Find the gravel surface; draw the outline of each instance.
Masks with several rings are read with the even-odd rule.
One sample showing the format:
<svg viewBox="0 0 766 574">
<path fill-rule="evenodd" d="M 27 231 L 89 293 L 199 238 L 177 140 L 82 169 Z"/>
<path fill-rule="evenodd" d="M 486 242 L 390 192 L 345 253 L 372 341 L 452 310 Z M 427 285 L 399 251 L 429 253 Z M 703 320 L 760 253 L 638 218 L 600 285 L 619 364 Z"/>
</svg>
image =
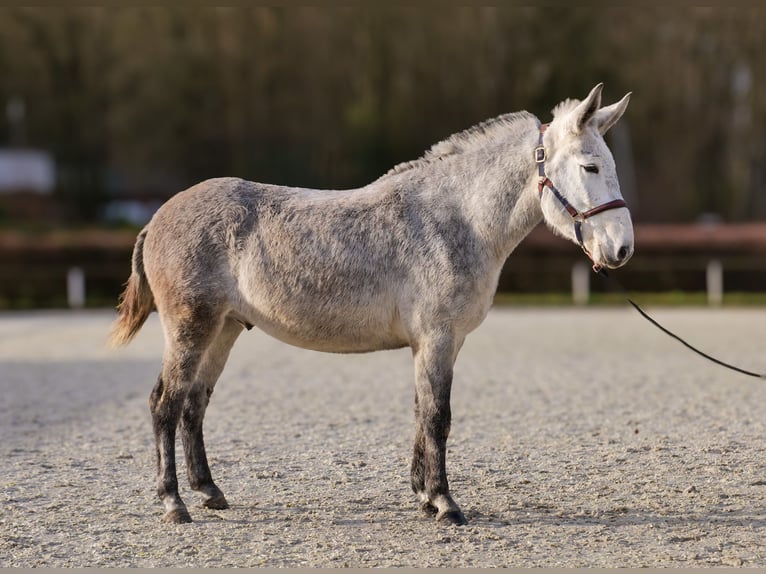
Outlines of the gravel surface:
<svg viewBox="0 0 766 574">
<path fill-rule="evenodd" d="M 412 363 L 409 349 L 343 357 L 295 349 L 254 331 L 240 337 L 214 395 L 206 418 L 206 437 L 213 474 L 233 507 L 225 511 L 204 510 L 186 483 L 184 463 L 179 461 L 181 489 L 195 522 L 187 525 L 161 524 L 162 508 L 154 492 L 155 460 L 147 399 L 160 365 L 162 338 L 156 314 L 128 348 L 110 352 L 105 345 L 112 312 L 0 313 L 0 566 L 605 566 L 766 566 L 766 452 L 766 381 L 744 377 L 704 361 L 649 325 L 630 309 L 500 309 L 493 310 L 483 325 L 469 337 L 456 364 L 448 468 L 452 492 L 471 523 L 464 528 L 440 524 L 419 511 L 408 478 L 413 425 Z M 655 316 L 709 352 L 750 369 L 766 371 L 766 309 L 657 309 Z"/>
</svg>

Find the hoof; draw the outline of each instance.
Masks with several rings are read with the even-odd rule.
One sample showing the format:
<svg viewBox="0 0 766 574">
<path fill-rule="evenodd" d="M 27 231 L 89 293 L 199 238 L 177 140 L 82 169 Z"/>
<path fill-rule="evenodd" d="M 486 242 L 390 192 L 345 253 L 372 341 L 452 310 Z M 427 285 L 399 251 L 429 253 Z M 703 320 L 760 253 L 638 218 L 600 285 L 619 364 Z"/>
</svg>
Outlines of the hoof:
<svg viewBox="0 0 766 574">
<path fill-rule="evenodd" d="M 431 516 L 435 516 L 438 512 L 438 509 L 429 502 L 427 501 L 420 504 L 420 510 L 426 514 Z"/>
<path fill-rule="evenodd" d="M 468 522 L 463 514 L 460 510 L 451 510 L 443 513 L 437 516 L 437 521 L 455 525 L 458 526 L 466 525 Z"/>
<path fill-rule="evenodd" d="M 229 505 L 223 494 L 219 494 L 221 495 L 214 496 L 202 502 L 202 506 L 209 509 L 219 510 L 228 509 Z"/>
<path fill-rule="evenodd" d="M 192 519 L 188 511 L 184 508 L 177 508 L 168 512 L 163 516 L 162 521 L 166 523 L 176 524 L 191 523 Z"/>
</svg>

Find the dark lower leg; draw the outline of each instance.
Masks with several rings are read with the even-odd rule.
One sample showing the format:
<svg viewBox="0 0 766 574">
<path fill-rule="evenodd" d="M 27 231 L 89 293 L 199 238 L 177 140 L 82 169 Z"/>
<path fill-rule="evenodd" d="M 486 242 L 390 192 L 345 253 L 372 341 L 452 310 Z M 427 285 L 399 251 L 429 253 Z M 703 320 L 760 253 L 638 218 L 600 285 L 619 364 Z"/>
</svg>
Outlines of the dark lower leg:
<svg viewBox="0 0 766 574">
<path fill-rule="evenodd" d="M 425 417 L 424 450 L 423 456 L 425 472 L 425 494 L 431 505 L 437 509 L 437 519 L 444 520 L 456 524 L 465 524 L 466 521 L 462 513 L 450 494 L 446 470 L 446 444 L 450 426 L 450 413 L 449 404 L 440 408 L 434 415 Z"/>
<path fill-rule="evenodd" d="M 415 416 L 416 426 L 415 437 L 411 467 L 411 486 L 413 491 L 418 497 L 420 501 L 422 510 L 430 514 L 434 514 L 438 511 L 430 502 L 426 492 L 425 479 L 426 474 L 425 463 L 425 435 L 421 424 L 417 398 L 416 396 L 415 407 Z"/>
<path fill-rule="evenodd" d="M 203 506 L 215 509 L 224 509 L 229 507 L 224 495 L 214 482 L 211 473 L 207 460 L 202 429 L 205 411 L 209 400 L 208 390 L 202 388 L 196 388 L 186 399 L 181 420 L 181 435 L 186 459 L 188 479 L 192 489 L 204 495 Z"/>
<path fill-rule="evenodd" d="M 150 405 L 156 442 L 158 481 L 157 493 L 166 510 L 163 520 L 167 522 L 178 523 L 191 522 L 191 518 L 185 505 L 179 495 L 175 459 L 175 434 L 181 410 L 182 401 L 167 392 L 161 375 L 150 397 Z"/>
</svg>

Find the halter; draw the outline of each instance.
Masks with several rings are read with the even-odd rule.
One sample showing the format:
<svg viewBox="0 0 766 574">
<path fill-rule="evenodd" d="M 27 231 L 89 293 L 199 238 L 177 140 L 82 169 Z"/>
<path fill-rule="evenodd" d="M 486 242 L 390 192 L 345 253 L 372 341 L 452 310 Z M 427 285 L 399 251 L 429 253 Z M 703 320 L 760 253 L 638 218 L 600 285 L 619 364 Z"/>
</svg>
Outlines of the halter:
<svg viewBox="0 0 766 574">
<path fill-rule="evenodd" d="M 534 160 L 538 167 L 539 180 L 538 189 L 540 197 L 546 187 L 551 190 L 555 197 L 562 205 L 573 219 L 575 235 L 580 246 L 593 263 L 593 270 L 597 273 L 602 269 L 601 265 L 595 262 L 584 244 L 582 233 L 582 223 L 587 219 L 597 214 L 613 209 L 627 207 L 626 202 L 622 199 L 616 199 L 605 203 L 583 212 L 579 211 L 571 205 L 555 186 L 545 173 L 544 163 L 547 158 L 547 151 L 543 144 L 543 135 L 549 124 L 540 124 L 538 145 L 534 150 Z"/>
</svg>

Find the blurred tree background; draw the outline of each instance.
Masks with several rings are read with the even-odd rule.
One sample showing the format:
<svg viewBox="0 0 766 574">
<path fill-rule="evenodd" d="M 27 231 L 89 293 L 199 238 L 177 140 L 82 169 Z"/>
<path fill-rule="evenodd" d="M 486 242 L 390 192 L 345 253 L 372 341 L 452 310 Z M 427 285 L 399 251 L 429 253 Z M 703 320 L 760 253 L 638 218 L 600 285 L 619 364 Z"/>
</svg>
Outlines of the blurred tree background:
<svg viewBox="0 0 766 574">
<path fill-rule="evenodd" d="M 0 100 L 9 112 L 0 116 L 0 147 L 31 147 L 51 151 L 58 171 L 54 195 L 70 223 L 98 222 L 111 198 L 144 194 L 167 197 L 204 178 L 227 175 L 266 182 L 322 188 L 354 187 L 369 182 L 400 161 L 417 158 L 434 142 L 497 114 L 525 109 L 548 121 L 552 107 L 566 97 L 583 98 L 596 83 L 605 81 L 605 103 L 611 103 L 630 90 L 634 94 L 627 115 L 607 137 L 618 163 L 623 190 L 637 222 L 694 221 L 707 212 L 733 222 L 766 219 L 766 61 L 766 8 L 597 7 L 393 7 L 385 8 L 10 8 L 0 10 Z M 11 111 L 23 103 L 23 121 Z"/>
</svg>

